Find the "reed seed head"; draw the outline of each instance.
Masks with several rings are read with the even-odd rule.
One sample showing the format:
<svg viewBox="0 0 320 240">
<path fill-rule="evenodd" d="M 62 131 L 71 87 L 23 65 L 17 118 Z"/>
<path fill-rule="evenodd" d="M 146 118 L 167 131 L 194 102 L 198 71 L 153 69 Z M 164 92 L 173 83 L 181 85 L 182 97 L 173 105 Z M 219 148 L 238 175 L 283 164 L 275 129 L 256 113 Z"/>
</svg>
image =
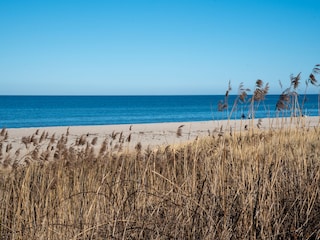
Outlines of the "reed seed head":
<svg viewBox="0 0 320 240">
<path fill-rule="evenodd" d="M 297 76 L 292 75 L 290 76 L 291 82 L 291 84 L 293 87 L 295 91 L 298 87 L 300 83 L 301 73 L 301 71 Z"/>
</svg>

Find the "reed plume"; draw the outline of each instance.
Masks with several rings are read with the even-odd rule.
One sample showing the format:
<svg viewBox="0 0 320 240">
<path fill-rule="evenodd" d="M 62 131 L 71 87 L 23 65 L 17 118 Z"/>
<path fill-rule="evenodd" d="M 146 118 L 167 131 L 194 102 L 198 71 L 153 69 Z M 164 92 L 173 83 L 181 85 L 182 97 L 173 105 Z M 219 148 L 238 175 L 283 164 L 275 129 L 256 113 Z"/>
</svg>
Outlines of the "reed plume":
<svg viewBox="0 0 320 240">
<path fill-rule="evenodd" d="M 226 91 L 224 100 L 220 100 L 218 103 L 218 111 L 223 111 L 227 109 L 228 109 L 228 100 L 230 92 L 232 89 L 230 80 L 228 83 L 228 87 Z"/>
<path fill-rule="evenodd" d="M 179 137 L 183 136 L 182 135 L 182 129 L 184 126 L 185 125 L 180 125 L 177 130 L 176 132 L 176 136 Z"/>
<path fill-rule="evenodd" d="M 309 76 L 309 79 L 308 79 L 311 84 L 315 86 L 319 86 L 318 83 L 317 79 L 315 77 L 316 74 L 320 74 L 320 64 L 316 64 L 313 69 Z"/>
<path fill-rule="evenodd" d="M 269 86 L 268 82 L 264 87 L 264 84 L 262 80 L 260 79 L 259 78 L 256 82 L 256 85 L 253 97 L 254 102 L 255 101 L 263 101 L 269 90 Z"/>
<path fill-rule="evenodd" d="M 0 131 L 0 136 L 5 136 L 6 132 L 6 128 L 2 128 L 1 133 Z"/>
<path fill-rule="evenodd" d="M 228 119 L 230 119 L 233 113 L 237 106 L 239 101 L 242 103 L 246 103 L 246 99 L 248 95 L 248 92 L 250 92 L 250 89 L 249 88 L 245 88 L 243 83 L 241 82 L 238 88 L 238 94 L 235 100 L 232 108 L 228 117 Z"/>
<path fill-rule="evenodd" d="M 301 71 L 299 74 L 295 76 L 292 73 L 290 76 L 290 87 L 285 90 L 282 92 L 276 105 L 276 109 L 278 110 L 282 110 L 289 109 L 289 106 L 291 106 L 291 115 L 296 117 L 297 116 L 301 116 L 302 114 L 302 110 L 299 103 L 298 98 L 299 95 L 297 91 L 300 84 L 301 75 Z M 304 102 L 303 100 L 302 105 L 303 107 Z"/>
<path fill-rule="evenodd" d="M 290 76 L 291 84 L 294 90 L 298 90 L 297 89 L 300 83 L 301 76 L 301 72 L 296 76 L 295 76 L 291 74 Z"/>
<path fill-rule="evenodd" d="M 96 145 L 97 141 L 98 141 L 98 137 L 94 137 L 91 142 L 92 145 Z"/>
<path fill-rule="evenodd" d="M 282 110 L 289 109 L 290 99 L 290 91 L 289 89 L 285 89 L 287 90 L 283 91 L 279 97 L 279 99 L 276 104 L 276 109 L 278 110 Z"/>
</svg>

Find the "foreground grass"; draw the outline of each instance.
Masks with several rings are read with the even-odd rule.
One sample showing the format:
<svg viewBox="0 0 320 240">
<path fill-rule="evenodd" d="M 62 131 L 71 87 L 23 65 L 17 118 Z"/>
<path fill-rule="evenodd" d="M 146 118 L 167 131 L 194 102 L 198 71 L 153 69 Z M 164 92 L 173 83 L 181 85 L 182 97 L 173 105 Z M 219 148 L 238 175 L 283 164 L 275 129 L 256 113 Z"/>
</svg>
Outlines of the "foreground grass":
<svg viewBox="0 0 320 240">
<path fill-rule="evenodd" d="M 15 166 L 10 173 L 1 176 L 0 187 L 0 239 L 231 239 L 320 239 L 320 127 L 313 128 L 293 128 L 284 130 L 266 130 L 244 131 L 239 133 L 221 132 L 176 148 L 168 147 L 161 149 L 142 151 L 117 153 L 110 151 L 102 151 L 95 155 L 88 145 L 87 150 L 76 152 L 69 148 L 60 146 L 60 151 L 55 161 L 46 162 L 39 158 L 23 166 Z"/>
</svg>

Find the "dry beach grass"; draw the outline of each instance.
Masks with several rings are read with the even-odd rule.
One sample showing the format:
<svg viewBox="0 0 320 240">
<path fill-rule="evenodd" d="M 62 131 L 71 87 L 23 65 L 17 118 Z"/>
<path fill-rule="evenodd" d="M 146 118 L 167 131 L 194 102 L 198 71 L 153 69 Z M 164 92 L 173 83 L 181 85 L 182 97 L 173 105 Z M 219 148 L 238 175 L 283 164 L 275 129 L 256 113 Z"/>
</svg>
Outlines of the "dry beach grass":
<svg viewBox="0 0 320 240">
<path fill-rule="evenodd" d="M 86 134 L 76 136 L 72 127 L 60 134 L 58 128 L 54 136 L 43 129 L 35 130 L 30 136 L 25 135 L 18 144 L 17 133 L 11 129 L 1 131 L 1 161 L 2 169 L 0 185 L 0 239 L 231 239 L 318 239 L 320 235 L 320 128 L 317 116 L 311 120 L 307 118 L 296 118 L 286 119 L 240 122 L 221 122 L 215 127 L 206 130 L 202 122 L 203 131 L 192 131 L 190 126 L 176 123 L 173 131 L 173 125 L 159 133 L 166 134 L 167 144 L 158 145 L 157 141 L 151 146 L 152 133 L 139 135 L 139 127 L 134 125 L 126 132 L 116 129 L 103 136 Z"/>
<path fill-rule="evenodd" d="M 233 121 L 213 121 L 193 123 L 177 123 L 58 128 L 26 129 L 3 129 L 0 134 L 0 239 L 320 239 L 320 132 L 319 117 L 302 117 L 303 103 L 299 105 L 297 89 L 301 78 L 300 73 L 290 78 L 290 87 L 283 91 L 276 106 L 278 111 L 291 111 L 292 118 L 254 119 L 254 113 L 268 92 L 270 86 L 257 79 L 251 100 L 246 100 L 249 90 L 241 84 L 238 90 L 238 95 L 229 114 L 230 119 L 239 104 L 247 104 L 252 119 Z M 306 83 L 306 91 L 309 83 L 318 86 L 314 75 L 320 73 L 320 64 L 316 64 Z M 228 110 L 228 98 L 231 87 L 230 82 L 224 100 L 219 102 L 218 110 Z"/>
</svg>

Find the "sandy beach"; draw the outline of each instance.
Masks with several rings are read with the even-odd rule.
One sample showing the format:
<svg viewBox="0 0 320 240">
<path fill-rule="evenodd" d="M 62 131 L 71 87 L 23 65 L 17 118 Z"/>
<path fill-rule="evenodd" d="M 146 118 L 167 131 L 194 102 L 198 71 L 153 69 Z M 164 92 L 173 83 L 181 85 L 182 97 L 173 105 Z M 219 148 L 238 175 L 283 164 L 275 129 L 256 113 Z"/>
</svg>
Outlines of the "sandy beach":
<svg viewBox="0 0 320 240">
<path fill-rule="evenodd" d="M 153 149 L 162 146 L 174 146 L 194 140 L 199 137 L 208 136 L 221 132 L 240 131 L 246 131 L 252 129 L 262 130 L 269 128 L 276 129 L 286 127 L 309 127 L 318 126 L 319 122 L 319 117 L 307 117 L 303 118 L 270 118 L 250 120 L 232 120 L 214 121 L 192 122 L 156 123 L 150 124 L 116 125 L 88 126 L 55 127 L 35 128 L 18 128 L 6 129 L 6 136 L 2 133 L 2 158 L 15 163 L 23 162 L 30 152 L 36 151 L 40 153 L 50 148 L 53 153 L 57 144 L 62 138 L 68 147 L 72 147 L 78 150 L 84 149 L 89 145 L 98 152 L 104 142 L 115 151 L 127 151 L 134 150 L 139 145 L 142 150 L 148 149 Z"/>
</svg>

